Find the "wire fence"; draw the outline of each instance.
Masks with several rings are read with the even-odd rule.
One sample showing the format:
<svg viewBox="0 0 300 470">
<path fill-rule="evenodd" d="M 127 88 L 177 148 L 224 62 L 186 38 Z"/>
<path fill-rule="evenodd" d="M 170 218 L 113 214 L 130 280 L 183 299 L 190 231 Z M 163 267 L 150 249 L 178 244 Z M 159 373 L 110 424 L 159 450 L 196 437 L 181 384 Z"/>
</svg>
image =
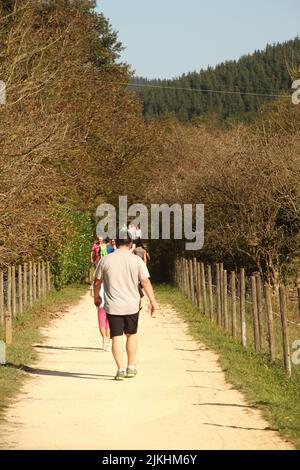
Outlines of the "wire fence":
<svg viewBox="0 0 300 470">
<path fill-rule="evenodd" d="M 275 287 L 263 282 L 259 273 L 255 273 L 250 276 L 246 276 L 244 267 L 228 273 L 221 262 L 213 266 L 202 263 L 195 258 L 178 258 L 175 262 L 175 284 L 183 294 L 199 307 L 200 311 L 244 346 L 268 357 L 271 364 L 282 362 L 288 376 L 291 376 L 296 365 L 293 361 L 293 346 L 300 343 L 300 287 L 293 288 L 283 285 Z"/>
<path fill-rule="evenodd" d="M 53 283 L 50 262 L 42 260 L 36 262 L 32 261 L 16 266 L 10 266 L 5 269 L 0 271 L 0 327 L 7 345 L 12 343 L 13 325 L 14 321 L 23 314 L 25 310 L 47 294 L 53 287 Z"/>
</svg>

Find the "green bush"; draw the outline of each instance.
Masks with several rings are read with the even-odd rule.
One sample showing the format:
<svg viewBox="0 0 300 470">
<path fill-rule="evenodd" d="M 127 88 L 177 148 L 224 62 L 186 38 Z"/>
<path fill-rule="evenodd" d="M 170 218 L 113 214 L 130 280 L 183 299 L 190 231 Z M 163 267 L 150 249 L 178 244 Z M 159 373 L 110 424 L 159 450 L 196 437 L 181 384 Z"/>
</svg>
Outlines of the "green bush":
<svg viewBox="0 0 300 470">
<path fill-rule="evenodd" d="M 53 269 L 55 288 L 60 289 L 71 283 L 81 280 L 85 272 L 88 270 L 90 261 L 90 252 L 93 233 L 93 224 L 89 212 L 61 209 L 58 215 L 60 219 L 64 221 L 66 229 L 64 240 L 56 250 L 52 263 Z"/>
</svg>

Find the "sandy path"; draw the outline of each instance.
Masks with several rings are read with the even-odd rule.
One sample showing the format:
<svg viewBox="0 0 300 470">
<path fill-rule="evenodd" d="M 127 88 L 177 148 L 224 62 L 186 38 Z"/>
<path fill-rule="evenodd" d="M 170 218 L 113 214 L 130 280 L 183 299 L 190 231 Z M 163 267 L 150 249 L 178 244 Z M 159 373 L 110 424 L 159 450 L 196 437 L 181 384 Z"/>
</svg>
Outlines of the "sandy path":
<svg viewBox="0 0 300 470">
<path fill-rule="evenodd" d="M 135 378 L 116 383 L 112 378 L 115 371 L 111 354 L 101 351 L 95 311 L 88 293 L 77 306 L 71 308 L 63 317 L 53 321 L 50 328 L 45 331 L 46 341 L 38 347 L 40 358 L 38 365 L 27 372 L 27 379 L 21 393 L 8 409 L 5 422 L 0 427 L 0 447 L 6 449 L 207 449 L 288 449 L 292 446 L 280 438 L 276 432 L 271 431 L 259 411 L 250 407 L 246 402 L 241 393 L 233 389 L 226 381 L 218 363 L 216 354 L 194 341 L 185 333 L 186 327 L 170 307 L 161 306 L 156 318 L 151 319 L 145 308 L 142 313 L 140 325 L 140 342 L 138 359 L 139 375 Z"/>
</svg>

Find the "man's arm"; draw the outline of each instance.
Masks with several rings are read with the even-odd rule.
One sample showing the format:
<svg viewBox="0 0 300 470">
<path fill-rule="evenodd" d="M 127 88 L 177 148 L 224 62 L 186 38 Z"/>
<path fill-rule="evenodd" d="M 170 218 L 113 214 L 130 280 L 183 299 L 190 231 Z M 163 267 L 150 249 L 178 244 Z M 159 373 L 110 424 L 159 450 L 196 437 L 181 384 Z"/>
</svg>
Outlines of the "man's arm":
<svg viewBox="0 0 300 470">
<path fill-rule="evenodd" d="M 102 280 L 100 279 L 95 278 L 94 283 L 94 303 L 96 307 L 99 307 L 101 305 L 102 301 L 101 297 L 100 296 L 100 289 L 102 284 Z"/>
<path fill-rule="evenodd" d="M 155 312 L 156 308 L 156 302 L 154 293 L 152 285 L 149 278 L 144 278 L 140 280 L 142 286 L 150 302 L 150 312 L 152 316 Z"/>
</svg>

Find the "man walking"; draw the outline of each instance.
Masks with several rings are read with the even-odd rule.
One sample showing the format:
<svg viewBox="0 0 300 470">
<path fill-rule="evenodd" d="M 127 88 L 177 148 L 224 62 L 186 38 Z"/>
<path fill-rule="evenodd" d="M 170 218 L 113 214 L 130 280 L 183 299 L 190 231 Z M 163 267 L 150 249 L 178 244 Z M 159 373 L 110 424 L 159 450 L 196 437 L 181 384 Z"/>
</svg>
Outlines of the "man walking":
<svg viewBox="0 0 300 470">
<path fill-rule="evenodd" d="M 94 294 L 94 302 L 96 306 L 100 305 L 101 299 L 99 295 L 101 284 L 104 283 L 105 290 L 104 309 L 106 311 L 112 339 L 112 351 L 118 369 L 115 378 L 117 380 L 122 380 L 126 377 L 134 377 L 137 373 L 135 362 L 137 347 L 137 336 L 139 313 L 140 294 L 139 289 L 140 282 L 150 302 L 150 312 L 152 316 L 156 308 L 155 298 L 147 267 L 141 258 L 131 253 L 132 240 L 128 232 L 125 238 L 119 238 L 117 241 L 117 250 L 109 256 L 102 258 L 98 265 L 95 273 Z M 125 368 L 123 353 L 123 333 L 127 338 L 126 342 L 127 362 L 127 367 Z"/>
</svg>

